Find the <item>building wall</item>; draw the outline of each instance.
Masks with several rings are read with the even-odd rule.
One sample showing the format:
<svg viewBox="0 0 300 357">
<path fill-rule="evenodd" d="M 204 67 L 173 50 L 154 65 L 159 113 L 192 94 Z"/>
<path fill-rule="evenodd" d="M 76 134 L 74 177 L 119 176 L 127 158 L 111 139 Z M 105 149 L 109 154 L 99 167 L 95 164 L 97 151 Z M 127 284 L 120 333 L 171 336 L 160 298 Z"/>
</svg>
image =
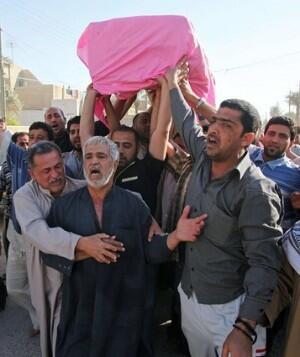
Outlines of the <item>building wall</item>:
<svg viewBox="0 0 300 357">
<path fill-rule="evenodd" d="M 18 115 L 18 120 L 21 126 L 30 126 L 33 122 L 40 121 L 44 121 L 44 110 L 22 110 Z"/>
</svg>

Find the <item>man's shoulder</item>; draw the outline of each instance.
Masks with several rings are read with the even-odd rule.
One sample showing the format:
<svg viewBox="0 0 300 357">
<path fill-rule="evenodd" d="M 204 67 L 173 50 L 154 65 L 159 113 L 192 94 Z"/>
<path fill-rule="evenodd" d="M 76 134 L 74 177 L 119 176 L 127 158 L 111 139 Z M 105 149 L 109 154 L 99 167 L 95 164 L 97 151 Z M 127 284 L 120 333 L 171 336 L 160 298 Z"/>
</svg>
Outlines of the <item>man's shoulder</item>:
<svg viewBox="0 0 300 357">
<path fill-rule="evenodd" d="M 249 167 L 243 178 L 242 183 L 243 184 L 246 191 L 254 193 L 269 194 L 273 194 L 277 195 L 278 191 L 276 187 L 276 183 L 272 180 L 264 175 L 260 169 L 261 168 L 257 167 L 253 162 Z"/>
<path fill-rule="evenodd" d="M 31 180 L 27 182 L 17 190 L 14 196 L 15 198 L 20 197 L 26 195 L 31 195 L 42 190 L 39 190 L 39 186 L 34 182 L 36 181 Z"/>
<path fill-rule="evenodd" d="M 129 207 L 133 205 L 144 206 L 148 207 L 144 201 L 140 193 L 136 192 L 114 185 L 112 189 L 114 197 L 120 202 L 122 201 L 126 202 L 128 208 Z"/>
<path fill-rule="evenodd" d="M 263 151 L 263 148 L 259 147 L 255 145 L 251 144 L 248 148 L 249 155 L 252 161 L 255 161 L 258 157 L 259 159 Z"/>
<path fill-rule="evenodd" d="M 14 143 L 12 142 L 11 141 L 8 147 L 8 157 L 9 157 L 14 160 L 14 159 L 18 157 L 19 158 L 23 158 L 27 157 L 28 154 L 27 151 L 21 148 Z"/>
<path fill-rule="evenodd" d="M 63 195 L 67 194 L 70 192 L 72 192 L 81 188 L 85 187 L 87 184 L 85 180 L 75 179 L 67 176 L 66 179 L 66 186 Z"/>
</svg>

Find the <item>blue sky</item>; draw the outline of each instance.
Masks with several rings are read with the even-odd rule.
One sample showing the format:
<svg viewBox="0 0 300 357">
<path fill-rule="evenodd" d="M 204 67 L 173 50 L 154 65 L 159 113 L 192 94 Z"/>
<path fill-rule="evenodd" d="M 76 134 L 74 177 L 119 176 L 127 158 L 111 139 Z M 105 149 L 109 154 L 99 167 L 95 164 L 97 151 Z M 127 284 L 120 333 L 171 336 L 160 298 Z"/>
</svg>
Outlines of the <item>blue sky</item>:
<svg viewBox="0 0 300 357">
<path fill-rule="evenodd" d="M 270 106 L 279 103 L 283 109 L 287 109 L 284 98 L 289 91 L 298 89 L 300 78 L 300 47 L 299 34 L 300 0 L 254 0 L 250 1 L 218 0 L 153 1 L 131 0 L 108 1 L 92 0 L 79 1 L 39 0 L 0 0 L 0 24 L 3 30 L 3 54 L 13 58 L 15 63 L 31 70 L 41 81 L 69 85 L 74 88 L 84 89 L 89 81 L 88 71 L 76 56 L 76 43 L 83 30 L 90 22 L 125 16 L 160 14 L 175 14 L 187 16 L 193 23 L 199 40 L 208 55 L 210 66 L 216 77 L 217 85 L 216 89 L 218 102 L 229 97 L 239 97 L 250 101 L 258 107 L 262 116 L 268 115 Z"/>
</svg>

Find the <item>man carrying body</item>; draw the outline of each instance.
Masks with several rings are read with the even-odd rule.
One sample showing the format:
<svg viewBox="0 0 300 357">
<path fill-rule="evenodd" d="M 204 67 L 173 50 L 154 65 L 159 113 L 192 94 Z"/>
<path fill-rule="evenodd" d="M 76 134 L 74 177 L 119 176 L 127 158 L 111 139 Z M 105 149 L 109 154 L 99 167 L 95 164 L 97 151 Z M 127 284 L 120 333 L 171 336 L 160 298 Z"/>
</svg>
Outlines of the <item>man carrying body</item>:
<svg viewBox="0 0 300 357">
<path fill-rule="evenodd" d="M 184 100 L 177 83 L 177 69 L 168 70 L 167 76 L 171 99 L 172 116 L 178 130 L 195 162 L 185 204 L 191 205 L 192 216 L 205 212 L 208 216 L 205 228 L 197 241 L 186 245 L 184 270 L 179 289 L 181 299 L 182 327 L 188 341 L 190 352 L 193 357 L 229 356 L 234 357 L 252 356 L 252 344 L 257 336 L 258 340 L 253 349 L 254 355 L 265 352 L 265 344 L 263 332 L 256 324 L 271 296 L 276 284 L 277 274 L 280 267 L 280 259 L 276 241 L 281 235 L 280 221 L 281 213 L 281 202 L 274 183 L 262 175 L 258 168 L 251 164 L 247 148 L 253 141 L 258 125 L 259 116 L 256 110 L 247 102 L 240 100 L 230 100 L 222 102 L 217 114 L 213 114 L 206 140 L 200 127 L 196 125 L 194 113 Z M 195 108 L 203 107 L 204 113 L 208 105 L 199 97 L 195 104 Z"/>
<path fill-rule="evenodd" d="M 44 114 L 44 119 L 47 124 L 52 128 L 54 135 L 54 142 L 58 145 L 61 150 L 61 152 L 67 152 L 72 150 L 73 148 L 71 143 L 69 137 L 67 130 L 65 128 L 66 123 L 66 119 L 63 112 L 60 108 L 54 107 L 49 107 Z"/>
<path fill-rule="evenodd" d="M 70 264 L 70 268 L 62 271 L 67 275 L 64 280 L 61 319 L 59 326 L 56 357 L 67 356 L 77 357 L 94 356 L 112 357 L 133 356 L 146 356 L 138 351 L 142 330 L 147 288 L 146 260 L 157 262 L 165 260 L 181 240 L 195 240 L 204 223 L 205 215 L 191 219 L 187 218 L 190 208 L 186 208 L 175 231 L 168 236 L 154 237 L 151 242 L 147 241 L 148 232 L 152 219 L 149 209 L 137 194 L 113 185 L 113 176 L 118 164 L 119 153 L 116 145 L 108 139 L 99 137 L 92 137 L 83 145 L 84 169 L 88 186 L 55 201 L 51 209 L 48 219 L 49 226 L 58 226 L 81 235 L 102 232 L 112 236 L 124 244 L 125 251 L 115 254 L 112 264 L 100 264 L 91 258 Z M 61 271 L 60 262 L 56 257 L 47 256 L 46 261 Z"/>
<path fill-rule="evenodd" d="M 96 234 L 91 237 L 85 237 L 65 231 L 59 228 L 49 229 L 45 219 L 55 198 L 86 185 L 83 181 L 74 180 L 65 176 L 63 163 L 60 150 L 54 143 L 43 141 L 33 146 L 29 152 L 29 165 L 32 181 L 28 182 L 15 194 L 14 199 L 18 221 L 21 227 L 26 246 L 26 257 L 32 302 L 37 312 L 40 328 L 42 357 L 49 357 L 54 355 L 56 338 L 56 331 L 59 320 L 59 315 L 61 303 L 61 296 L 62 274 L 42 264 L 40 255 L 40 251 L 50 254 L 59 254 L 63 258 L 73 260 L 78 256 L 92 257 L 102 262 L 107 258 L 105 254 L 109 256 L 111 248 L 114 250 L 119 248 L 114 243 L 104 242 L 101 238 L 106 236 Z"/>
<path fill-rule="evenodd" d="M 121 126 L 110 134 L 111 139 L 115 142 L 119 150 L 120 158 L 114 180 L 115 184 L 120 187 L 140 194 L 150 209 L 153 217 L 156 211 L 157 189 L 159 180 L 165 163 L 171 118 L 170 111 L 168 87 L 166 81 L 162 79 L 156 103 L 160 105 L 156 107 L 157 117 L 157 124 L 150 138 L 148 152 L 142 160 L 138 159 L 138 154 L 140 141 L 139 136 L 133 128 L 125 126 Z M 147 357 L 153 356 L 154 316 L 154 311 L 156 291 L 156 279 L 158 266 L 148 265 L 148 299 L 146 303 L 148 310 L 144 317 L 144 336 L 142 344 L 144 345 L 144 356 Z M 100 94 L 90 85 L 87 89 L 87 93 L 84 102 L 81 119 L 80 133 L 82 145 L 83 146 L 87 139 L 93 135 L 94 129 L 94 110 L 96 97 Z"/>
<path fill-rule="evenodd" d="M 119 165 L 115 177 L 115 181 L 116 185 L 129 190 L 140 193 L 143 199 L 150 208 L 153 215 L 155 214 L 156 204 L 157 186 L 163 169 L 166 156 L 170 125 L 170 118 L 168 96 L 168 89 L 165 80 L 162 86 L 162 93 L 163 105 L 160 106 L 158 114 L 159 118 L 157 125 L 151 136 L 149 144 L 149 151 L 143 160 L 137 159 L 139 144 L 139 137 L 136 131 L 132 128 L 126 126 L 122 126 L 111 133 L 111 139 L 117 144 L 120 154 Z M 91 85 L 87 88 L 87 93 L 85 99 L 81 119 L 80 133 L 82 146 L 89 137 L 93 136 L 94 130 L 94 110 L 96 98 L 99 94 Z"/>
</svg>

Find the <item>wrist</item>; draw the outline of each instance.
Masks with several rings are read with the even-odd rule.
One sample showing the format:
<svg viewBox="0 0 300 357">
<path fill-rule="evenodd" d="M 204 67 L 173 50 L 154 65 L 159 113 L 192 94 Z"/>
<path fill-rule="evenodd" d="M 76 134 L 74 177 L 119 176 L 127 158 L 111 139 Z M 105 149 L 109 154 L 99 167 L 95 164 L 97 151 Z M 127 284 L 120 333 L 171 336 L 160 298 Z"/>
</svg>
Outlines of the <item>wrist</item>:
<svg viewBox="0 0 300 357">
<path fill-rule="evenodd" d="M 171 80 L 173 81 L 168 81 L 168 86 L 169 90 L 171 90 L 175 88 L 179 89 L 179 86 L 178 85 L 175 81 Z"/>
<path fill-rule="evenodd" d="M 236 319 L 236 323 L 242 323 L 249 324 L 254 330 L 255 328 L 257 324 L 258 323 L 254 320 L 247 319 L 245 318 L 239 317 Z"/>
<path fill-rule="evenodd" d="M 86 237 L 80 237 L 76 245 L 75 250 L 76 253 L 83 253 L 85 252 L 86 242 Z"/>
<path fill-rule="evenodd" d="M 243 319 L 239 317 L 235 320 L 233 327 L 237 329 L 251 340 L 252 344 L 256 344 L 255 343 L 257 339 L 257 334 L 255 330 L 256 323 L 257 322 L 253 320 Z"/>
<path fill-rule="evenodd" d="M 195 110 L 199 109 L 201 107 L 205 104 L 205 100 L 204 99 L 199 97 L 195 97 L 193 101 L 194 106 L 193 104 L 193 106 Z"/>
<path fill-rule="evenodd" d="M 169 250 L 173 250 L 177 247 L 180 242 L 180 240 L 178 239 L 176 230 L 173 231 L 173 232 L 168 235 L 167 241 L 167 245 L 169 249 Z"/>
</svg>

